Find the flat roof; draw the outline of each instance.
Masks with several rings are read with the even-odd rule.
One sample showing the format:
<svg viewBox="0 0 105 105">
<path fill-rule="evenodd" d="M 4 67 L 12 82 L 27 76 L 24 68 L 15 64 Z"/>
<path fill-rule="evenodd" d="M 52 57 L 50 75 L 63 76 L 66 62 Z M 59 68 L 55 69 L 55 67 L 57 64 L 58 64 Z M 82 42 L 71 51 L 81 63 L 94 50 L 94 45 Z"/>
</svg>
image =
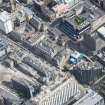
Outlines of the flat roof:
<svg viewBox="0 0 105 105">
<path fill-rule="evenodd" d="M 104 38 L 105 36 L 105 27 L 103 26 L 96 31 L 101 34 L 101 36 L 102 34 Z"/>
<path fill-rule="evenodd" d="M 71 56 L 77 58 L 78 58 L 82 55 L 78 52 L 76 51 L 72 53 Z"/>
<path fill-rule="evenodd" d="M 4 22 L 8 21 L 9 19 L 10 21 L 10 17 L 8 12 L 4 11 L 0 13 L 0 20 Z"/>
<path fill-rule="evenodd" d="M 102 99 L 103 99 L 99 94 L 90 89 L 89 89 L 87 94 L 75 103 L 72 105 L 94 105 Z"/>
</svg>

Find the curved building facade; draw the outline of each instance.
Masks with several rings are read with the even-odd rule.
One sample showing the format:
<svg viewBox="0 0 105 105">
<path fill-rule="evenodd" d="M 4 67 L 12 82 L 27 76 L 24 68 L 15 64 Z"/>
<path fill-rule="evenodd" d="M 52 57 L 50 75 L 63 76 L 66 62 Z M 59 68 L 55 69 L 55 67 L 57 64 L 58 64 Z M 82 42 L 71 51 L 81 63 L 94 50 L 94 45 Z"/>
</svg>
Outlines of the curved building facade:
<svg viewBox="0 0 105 105">
<path fill-rule="evenodd" d="M 93 64 L 89 62 L 90 63 L 83 63 L 78 66 L 75 67 L 72 72 L 73 72 L 73 73 L 78 81 L 83 84 L 90 84 L 100 77 L 102 74 L 103 67 L 99 64 L 95 63 L 96 64 Z"/>
</svg>

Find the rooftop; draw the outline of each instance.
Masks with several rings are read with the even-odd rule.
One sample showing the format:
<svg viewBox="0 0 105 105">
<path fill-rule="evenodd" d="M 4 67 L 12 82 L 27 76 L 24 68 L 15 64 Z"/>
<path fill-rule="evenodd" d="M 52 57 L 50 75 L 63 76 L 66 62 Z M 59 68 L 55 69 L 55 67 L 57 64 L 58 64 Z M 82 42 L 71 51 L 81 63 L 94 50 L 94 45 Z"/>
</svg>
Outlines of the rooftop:
<svg viewBox="0 0 105 105">
<path fill-rule="evenodd" d="M 105 38 L 105 26 L 103 26 L 101 27 L 96 31 L 99 33 Z"/>
<path fill-rule="evenodd" d="M 4 11 L 0 13 L 0 19 L 2 22 L 6 22 L 11 19 L 9 13 L 5 11 Z"/>
<path fill-rule="evenodd" d="M 91 90 L 88 90 L 88 93 L 83 97 L 75 103 L 72 105 L 96 105 L 97 103 L 98 102 L 103 99 L 102 97 L 95 92 Z"/>
</svg>

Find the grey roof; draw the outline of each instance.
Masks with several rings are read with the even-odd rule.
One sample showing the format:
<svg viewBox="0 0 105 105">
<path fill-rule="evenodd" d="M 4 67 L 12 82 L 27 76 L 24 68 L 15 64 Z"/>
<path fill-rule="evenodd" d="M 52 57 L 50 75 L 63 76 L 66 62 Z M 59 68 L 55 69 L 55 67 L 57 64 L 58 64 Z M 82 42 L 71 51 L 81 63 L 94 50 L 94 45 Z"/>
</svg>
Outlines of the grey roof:
<svg viewBox="0 0 105 105">
<path fill-rule="evenodd" d="M 4 41 L 0 39 L 0 50 L 2 50 L 8 47 L 8 46 Z"/>
<path fill-rule="evenodd" d="M 89 89 L 87 94 L 79 100 L 74 104 L 72 105 L 96 105 L 96 103 L 100 101 L 102 99 L 104 99 L 102 97 L 95 92 L 90 89 Z"/>
</svg>

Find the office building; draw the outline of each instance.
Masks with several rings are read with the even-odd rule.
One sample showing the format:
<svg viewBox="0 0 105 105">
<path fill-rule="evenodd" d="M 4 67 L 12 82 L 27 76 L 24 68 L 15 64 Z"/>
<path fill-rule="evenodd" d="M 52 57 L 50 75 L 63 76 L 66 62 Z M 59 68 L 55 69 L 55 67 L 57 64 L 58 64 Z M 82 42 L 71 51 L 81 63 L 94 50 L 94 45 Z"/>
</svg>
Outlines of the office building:
<svg viewBox="0 0 105 105">
<path fill-rule="evenodd" d="M 52 0 L 37 0 L 39 1 L 35 0 L 33 1 L 38 5 L 43 6 L 41 5 L 46 5 L 46 6 L 52 2 L 54 1 Z"/>
<path fill-rule="evenodd" d="M 62 84 L 57 85 L 59 86 L 56 85 L 53 87 L 50 86 L 49 88 L 45 87 L 43 87 L 43 91 L 36 97 L 32 99 L 37 105 L 63 105 L 67 102 L 71 100 L 73 100 L 73 99 L 75 96 L 80 94 L 79 86 L 78 84 L 73 77 L 71 77 L 66 80 L 62 81 Z M 57 84 L 57 81 L 56 82 Z"/>
<path fill-rule="evenodd" d="M 7 56 L 7 55 L 10 50 L 10 49 L 7 43 L 5 42 L 3 41 L 5 40 L 0 39 L 0 59 L 2 59 Z"/>
<path fill-rule="evenodd" d="M 23 40 L 24 44 L 24 46 L 29 47 L 27 48 L 32 48 L 33 47 L 37 44 L 41 42 L 45 37 L 46 33 L 40 32 L 42 33 L 39 32 L 35 32 L 37 33 L 34 33 L 30 36 L 32 37 L 25 37 L 27 38 Z M 28 35 L 29 35 L 29 34 L 28 33 Z"/>
<path fill-rule="evenodd" d="M 105 26 L 100 27 L 98 30 L 97 28 L 97 32 L 101 38 L 105 40 Z"/>
<path fill-rule="evenodd" d="M 105 0 L 103 0 L 103 7 L 105 11 Z"/>
<path fill-rule="evenodd" d="M 81 63 L 75 67 L 74 67 L 73 71 L 72 71 L 78 81 L 83 84 L 90 84 L 97 80 L 102 74 L 103 67 L 97 62 L 92 62 L 94 63 L 90 62 L 85 62 L 85 61 Z"/>
<path fill-rule="evenodd" d="M 72 105 L 104 105 L 104 101 L 103 97 L 102 97 L 97 93 L 90 89 L 89 89 L 86 95 L 85 95 L 75 103 Z"/>
<path fill-rule="evenodd" d="M 63 46 L 60 46 L 56 44 L 56 41 L 52 40 L 49 38 L 45 37 L 43 40 L 34 46 L 34 53 L 39 56 L 40 56 L 50 62 L 52 62 L 52 60 L 54 57 L 54 56 L 58 55 L 56 54 L 63 50 Z"/>
<path fill-rule="evenodd" d="M 0 15 L 0 30 L 1 30 L 7 34 L 13 31 L 13 24 L 10 16 L 8 12 L 4 11 L 5 12 L 1 12 Z"/>
<path fill-rule="evenodd" d="M 13 89 L 16 90 L 16 91 L 21 93 L 21 95 L 20 96 L 28 99 L 32 97 L 37 94 L 40 89 L 40 83 L 36 82 L 38 81 L 34 82 L 34 84 L 33 84 L 29 81 L 23 78 L 24 79 L 15 77 L 11 79 L 13 80 L 12 81 Z"/>
<path fill-rule="evenodd" d="M 103 48 L 99 51 L 97 52 L 96 57 L 99 59 L 97 59 L 104 67 L 105 65 L 105 47 Z"/>
<path fill-rule="evenodd" d="M 58 4 L 62 3 L 66 4 L 65 3 L 70 5 L 70 7 L 74 6 L 75 5 L 81 1 L 82 0 L 55 0 Z"/>
<path fill-rule="evenodd" d="M 38 16 L 34 15 L 32 19 L 30 19 L 29 23 L 36 29 L 39 31 L 42 31 L 46 29 L 46 27 L 44 21 L 40 18 Z"/>
<path fill-rule="evenodd" d="M 0 98 L 1 96 L 0 101 L 1 99 L 0 103 L 1 102 L 3 103 L 1 104 L 0 105 L 13 105 L 13 104 L 17 105 L 21 104 L 22 100 L 20 100 L 20 98 L 15 94 L 11 91 L 8 91 L 7 88 L 3 87 L 5 88 L 0 88 Z"/>
<path fill-rule="evenodd" d="M 103 38 L 96 32 L 94 33 L 93 33 L 90 35 L 85 34 L 84 37 L 84 41 L 83 42 L 84 46 L 86 46 L 90 51 L 95 52 L 99 51 L 100 50 L 105 46 L 105 42 Z"/>
</svg>

